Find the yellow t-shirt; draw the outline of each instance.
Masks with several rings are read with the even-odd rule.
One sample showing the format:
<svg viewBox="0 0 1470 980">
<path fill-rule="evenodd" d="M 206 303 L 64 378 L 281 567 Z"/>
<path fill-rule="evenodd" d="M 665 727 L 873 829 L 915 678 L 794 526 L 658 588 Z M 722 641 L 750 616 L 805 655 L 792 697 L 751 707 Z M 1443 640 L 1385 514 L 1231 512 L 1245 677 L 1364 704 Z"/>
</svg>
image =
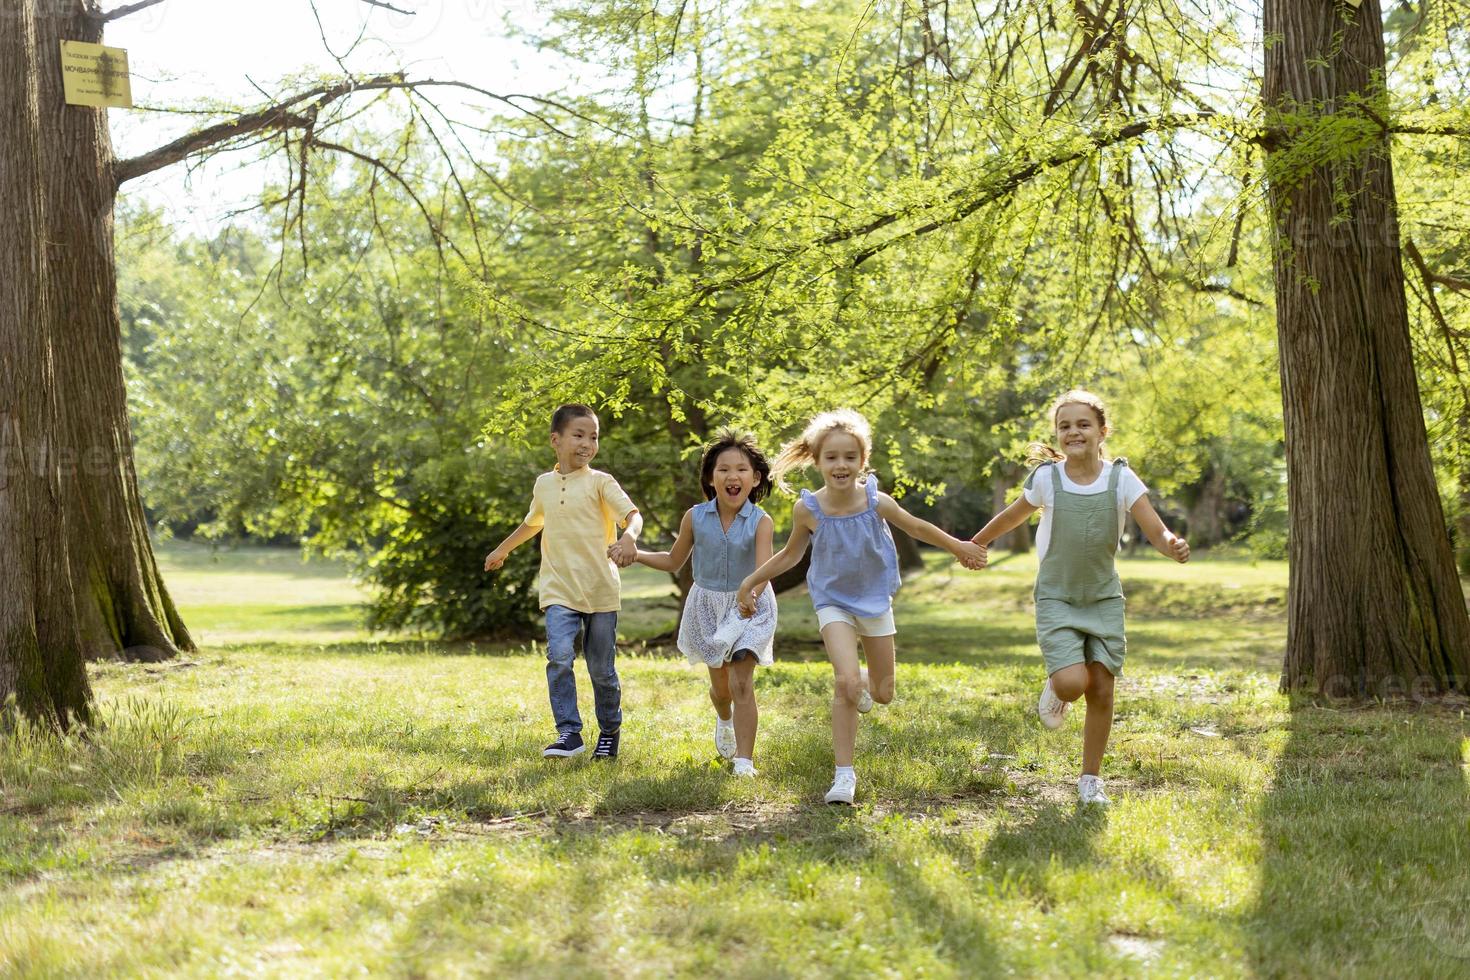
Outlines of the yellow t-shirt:
<svg viewBox="0 0 1470 980">
<path fill-rule="evenodd" d="M 523 523 L 532 527 L 542 527 L 539 597 L 541 609 L 556 604 L 586 613 L 620 610 L 620 581 L 618 567 L 607 556 L 607 549 L 617 538 L 616 526 L 625 525 L 636 507 L 611 474 L 585 467 L 563 475 L 558 468 L 537 478 L 533 492 L 533 501 Z"/>
</svg>

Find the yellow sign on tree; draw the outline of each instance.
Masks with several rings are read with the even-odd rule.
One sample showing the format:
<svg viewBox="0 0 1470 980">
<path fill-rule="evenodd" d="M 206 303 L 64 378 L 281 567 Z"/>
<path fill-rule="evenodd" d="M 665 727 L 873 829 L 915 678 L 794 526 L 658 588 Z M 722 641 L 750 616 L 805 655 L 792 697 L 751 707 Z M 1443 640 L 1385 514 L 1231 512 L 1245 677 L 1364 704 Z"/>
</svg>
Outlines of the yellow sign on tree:
<svg viewBox="0 0 1470 980">
<path fill-rule="evenodd" d="M 83 42 L 63 40 L 61 44 L 64 91 L 67 104 L 97 107 L 132 107 L 132 102 L 127 55 L 124 49 Z"/>
</svg>

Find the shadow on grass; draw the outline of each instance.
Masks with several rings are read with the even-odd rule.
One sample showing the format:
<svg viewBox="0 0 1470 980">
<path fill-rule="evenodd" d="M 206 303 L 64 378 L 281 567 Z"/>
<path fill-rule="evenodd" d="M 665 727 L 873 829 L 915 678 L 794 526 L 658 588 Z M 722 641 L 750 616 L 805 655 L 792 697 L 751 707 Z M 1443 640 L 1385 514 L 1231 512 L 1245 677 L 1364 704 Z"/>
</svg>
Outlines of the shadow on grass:
<svg viewBox="0 0 1470 980">
<path fill-rule="evenodd" d="M 1007 962 L 978 906 L 958 890 L 928 880 L 905 846 L 874 835 L 851 809 L 813 806 L 767 815 L 737 814 L 734 819 L 754 822 L 733 827 L 720 821 L 683 827 L 676 822 L 653 826 L 591 824 L 559 826 L 535 843 L 533 868 L 555 868 L 555 880 L 528 870 L 510 879 L 497 874 L 461 877 L 415 908 L 401 932 L 394 960 L 401 963 L 453 953 L 462 940 L 460 931 L 515 925 L 516 909 L 545 908 L 534 945 L 500 941 L 496 950 L 501 967 L 525 966 L 544 976 L 606 971 L 597 949 L 598 922 L 648 936 L 676 952 L 650 967 L 656 972 L 684 974 L 708 971 L 735 976 L 785 976 L 836 969 L 865 972 L 882 965 L 878 950 L 893 941 L 893 933 L 922 938 L 925 963 L 936 959 L 965 976 L 1005 971 Z M 792 947 L 806 951 L 801 965 L 791 959 Z"/>
<path fill-rule="evenodd" d="M 1404 706 L 1335 710 L 1302 701 L 1293 706 L 1289 735 L 1262 811 L 1262 876 L 1259 900 L 1249 919 L 1256 968 L 1264 976 L 1470 976 L 1470 877 L 1465 870 L 1470 857 L 1470 788 L 1467 784 L 1470 744 L 1464 710 Z"/>
</svg>

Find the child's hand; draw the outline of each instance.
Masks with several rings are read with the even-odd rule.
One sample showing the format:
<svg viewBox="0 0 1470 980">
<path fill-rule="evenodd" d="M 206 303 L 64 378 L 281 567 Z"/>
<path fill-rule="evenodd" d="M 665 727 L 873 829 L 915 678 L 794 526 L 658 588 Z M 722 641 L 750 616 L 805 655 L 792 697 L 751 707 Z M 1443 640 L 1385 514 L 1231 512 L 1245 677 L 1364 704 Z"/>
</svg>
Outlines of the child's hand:
<svg viewBox="0 0 1470 980">
<path fill-rule="evenodd" d="M 635 563 L 637 556 L 636 540 L 625 534 L 616 541 L 608 550 L 608 557 L 620 567 L 627 567 Z"/>
<path fill-rule="evenodd" d="M 756 590 L 747 586 L 746 582 L 742 582 L 738 591 L 738 606 L 740 614 L 743 618 L 752 618 L 756 611 L 758 598 Z"/>
<path fill-rule="evenodd" d="M 1186 540 L 1182 537 L 1175 535 L 1169 543 L 1170 556 L 1179 563 L 1184 563 L 1188 561 L 1190 556 L 1190 549 Z"/>
<path fill-rule="evenodd" d="M 483 569 L 487 572 L 498 570 L 504 563 L 507 556 L 497 549 L 492 551 L 486 556 Z"/>
<path fill-rule="evenodd" d="M 962 543 L 955 551 L 955 556 L 965 568 L 972 570 L 980 570 L 986 566 L 988 559 L 988 551 L 986 547 L 972 541 Z"/>
</svg>

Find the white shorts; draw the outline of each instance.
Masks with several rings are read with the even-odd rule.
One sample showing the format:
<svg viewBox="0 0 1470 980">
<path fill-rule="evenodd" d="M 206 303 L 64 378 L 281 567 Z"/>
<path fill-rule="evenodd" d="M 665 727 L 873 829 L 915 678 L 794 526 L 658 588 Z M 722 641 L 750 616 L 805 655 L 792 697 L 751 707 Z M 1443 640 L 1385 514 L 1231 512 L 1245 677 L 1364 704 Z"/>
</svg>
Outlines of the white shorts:
<svg viewBox="0 0 1470 980">
<path fill-rule="evenodd" d="M 844 623 L 854 628 L 860 636 L 878 637 L 896 635 L 896 627 L 891 607 L 880 615 L 864 617 L 857 616 L 842 608 L 830 606 L 816 610 L 819 626 L 819 630 L 832 623 Z"/>
</svg>

